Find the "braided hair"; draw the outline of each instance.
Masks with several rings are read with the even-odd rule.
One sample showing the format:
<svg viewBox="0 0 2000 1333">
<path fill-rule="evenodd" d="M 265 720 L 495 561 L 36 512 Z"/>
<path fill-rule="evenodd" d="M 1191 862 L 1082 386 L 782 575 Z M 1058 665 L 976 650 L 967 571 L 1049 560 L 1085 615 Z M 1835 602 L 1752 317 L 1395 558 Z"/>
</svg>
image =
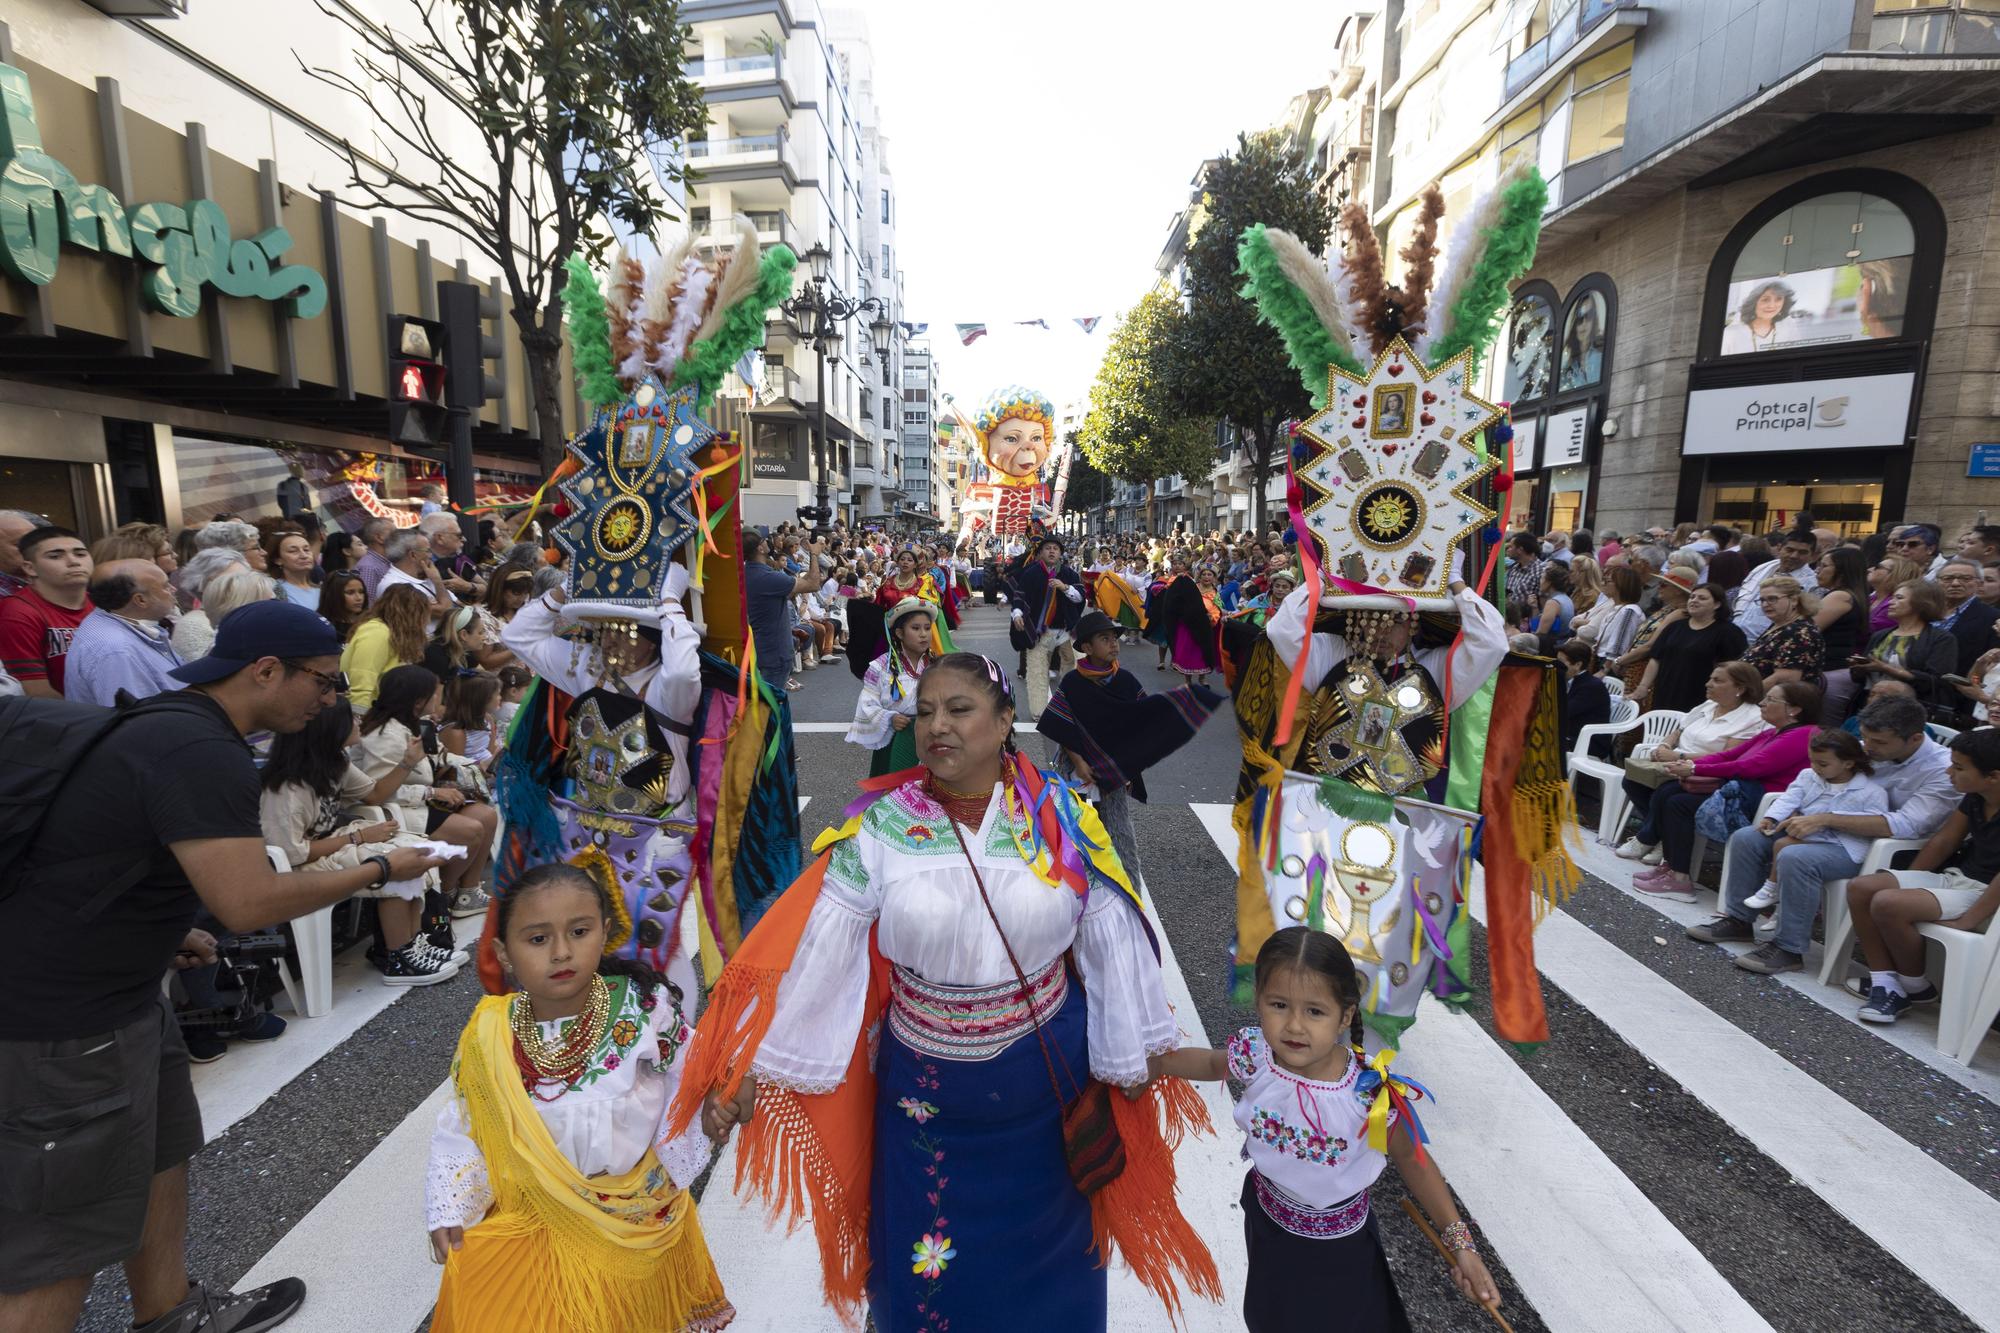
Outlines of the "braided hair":
<svg viewBox="0 0 2000 1333">
<path fill-rule="evenodd" d="M 1316 976 L 1326 982 L 1338 1004 L 1354 1008 L 1349 1034 L 1350 1044 L 1358 1050 L 1363 1046 L 1364 1028 L 1360 1003 L 1360 981 L 1357 969 L 1341 942 L 1332 934 L 1302 926 L 1292 926 L 1274 932 L 1259 950 L 1254 963 L 1254 985 L 1260 995 L 1270 977 L 1282 969 Z"/>
</svg>

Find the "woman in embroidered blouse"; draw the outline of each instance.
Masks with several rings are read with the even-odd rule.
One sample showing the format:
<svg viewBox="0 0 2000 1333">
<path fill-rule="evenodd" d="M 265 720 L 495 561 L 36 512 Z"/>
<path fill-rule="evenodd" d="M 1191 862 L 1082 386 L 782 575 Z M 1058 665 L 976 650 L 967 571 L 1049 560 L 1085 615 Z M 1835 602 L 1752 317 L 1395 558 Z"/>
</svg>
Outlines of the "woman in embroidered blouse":
<svg viewBox="0 0 2000 1333">
<path fill-rule="evenodd" d="M 1805 590 L 1795 579 L 1780 575 L 1766 577 L 1757 589 L 1757 601 L 1771 625 L 1742 652 L 1742 658 L 1763 672 L 1766 686 L 1803 680 L 1818 686 L 1823 681 L 1824 643 L 1818 628 L 1813 624 Z"/>
<path fill-rule="evenodd" d="M 1761 677 L 1755 668 L 1738 660 L 1717 665 L 1709 676 L 1705 687 L 1706 699 L 1658 745 L 1636 747 L 1631 758 L 1663 764 L 1720 752 L 1770 729 L 1759 705 L 1764 692 Z M 1623 780 L 1623 790 L 1641 818 L 1635 834 L 1617 847 L 1617 856 L 1659 864 L 1659 836 L 1651 815 L 1652 800 L 1672 783 L 1651 788 L 1628 777 Z"/>
<path fill-rule="evenodd" d="M 715 1138 L 745 1123 L 740 1167 L 777 1208 L 811 1206 L 829 1298 L 850 1313 L 864 1299 L 880 1333 L 987 1325 L 1004 1308 L 1009 1326 L 1087 1332 L 1107 1326 L 1105 1269 L 1092 1241 L 1115 1243 L 1171 1306 L 1175 1268 L 1195 1290 L 1220 1296 L 1212 1261 L 1171 1201 L 1172 1169 L 1156 1115 L 1191 1116 L 1199 1101 L 1178 1079 L 1151 1083 L 1151 1060 L 1178 1045 L 1150 927 L 1093 811 L 1013 752 L 1010 673 L 987 658 L 962 652 L 932 662 L 919 681 L 915 739 L 924 777 L 869 785 L 829 848 L 764 917 L 721 975 L 688 1063 L 678 1120 L 700 1113 Z M 1127 1090 L 1103 1100 L 1127 1149 L 1125 1172 L 1086 1197 L 1066 1167 L 1062 1108 L 1094 1079 Z"/>
<path fill-rule="evenodd" d="M 1634 877 L 1633 887 L 1651 895 L 1677 901 L 1694 902 L 1692 879 L 1696 811 L 1716 788 L 1706 781 L 1707 791 L 1688 791 L 1685 786 L 1690 778 L 1712 779 L 1716 783 L 1736 782 L 1740 789 L 1739 803 L 1751 814 L 1766 792 L 1784 789 L 1809 763 L 1808 745 L 1820 715 L 1822 695 L 1817 686 L 1797 681 L 1769 686 L 1761 704 L 1762 716 L 1771 727 L 1742 743 L 1710 755 L 1670 761 L 1665 768 L 1680 786 L 1669 794 L 1664 785 L 1653 798 L 1654 815 L 1664 849 L 1664 863 Z"/>
<path fill-rule="evenodd" d="M 889 648 L 870 663 L 865 672 L 852 723 L 844 739 L 871 750 L 870 777 L 907 770 L 917 764 L 914 729 L 918 682 L 931 657 L 931 629 L 936 610 L 920 598 L 905 598 L 884 619 Z"/>
</svg>

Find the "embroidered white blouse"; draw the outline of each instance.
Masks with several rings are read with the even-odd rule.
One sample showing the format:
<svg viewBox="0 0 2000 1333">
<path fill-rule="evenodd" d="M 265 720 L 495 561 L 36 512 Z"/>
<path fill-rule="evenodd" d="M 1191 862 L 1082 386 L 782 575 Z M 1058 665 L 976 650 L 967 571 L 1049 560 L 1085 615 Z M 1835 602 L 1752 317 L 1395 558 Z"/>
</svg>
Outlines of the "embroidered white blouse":
<svg viewBox="0 0 2000 1333">
<path fill-rule="evenodd" d="M 1450 645 L 1417 650 L 1413 658 L 1442 689 L 1446 682 L 1446 659 L 1451 661 L 1450 697 L 1446 702 L 1447 710 L 1457 710 L 1497 671 L 1508 650 L 1506 626 L 1492 605 L 1468 588 L 1454 597 L 1460 613 L 1463 633 L 1453 659 Z M 1267 619 L 1265 631 L 1281 661 L 1289 668 L 1305 639 L 1313 613 L 1311 588 L 1303 586 L 1295 589 Z M 1316 690 L 1331 670 L 1351 654 L 1343 637 L 1328 633 L 1311 634 L 1311 645 L 1302 679 L 1304 690 Z"/>
<path fill-rule="evenodd" d="M 984 907 L 948 816 L 912 782 L 870 805 L 857 834 L 835 845 L 821 891 L 779 992 L 773 1022 L 752 1064 L 757 1076 L 804 1092 L 823 1092 L 839 1086 L 864 1016 L 871 927 L 883 956 L 938 986 L 988 986 L 1016 980 L 1005 949 Z M 1095 889 L 1084 903 L 1069 887 L 1053 887 L 1038 879 L 1016 851 L 997 783 L 975 842 L 974 856 L 993 907 L 1023 971 L 1032 975 L 1072 948 L 1088 997 L 1087 1035 L 1091 1073 L 1106 1083 L 1128 1087 L 1146 1079 L 1148 1056 L 1178 1048 L 1177 1030 L 1157 960 L 1135 906 L 1113 889 Z"/>
<path fill-rule="evenodd" d="M 919 672 L 911 672 L 907 668 L 892 670 L 889 655 L 885 653 L 876 657 L 866 669 L 853 720 L 843 739 L 871 750 L 878 750 L 891 743 L 894 736 L 893 718 L 899 715 L 914 719 Z M 892 679 L 897 686 L 900 698 L 891 698 Z"/>
<path fill-rule="evenodd" d="M 1263 1177 L 1309 1208 L 1326 1210 L 1371 1186 L 1387 1164 L 1387 1156 L 1366 1144 L 1367 1100 L 1356 1090 L 1362 1062 L 1350 1054 L 1347 1070 L 1339 1080 L 1330 1082 L 1302 1078 L 1276 1065 L 1261 1029 L 1247 1026 L 1231 1037 L 1226 1046 L 1228 1072 L 1246 1085 L 1233 1117 L 1247 1137 L 1243 1155 Z M 1393 1128 L 1398 1112 L 1390 1110 L 1389 1123 Z"/>
<path fill-rule="evenodd" d="M 564 1156 L 586 1176 L 623 1174 L 637 1164 L 651 1146 L 676 1186 L 688 1188 L 707 1166 L 713 1148 L 696 1119 L 679 1138 L 664 1139 L 667 1109 L 679 1084 L 678 1057 L 693 1032 L 664 986 L 655 991 L 651 1009 L 644 1008 L 635 986 L 625 983 L 606 1035 L 578 1083 L 551 1101 L 535 1100 L 535 1108 Z M 468 1227 L 482 1219 L 495 1201 L 482 1155 L 470 1135 L 470 1123 L 461 1099 L 454 1093 L 440 1111 L 431 1144 L 426 1183 L 426 1230 L 455 1226 Z M 555 1040 L 570 1020 L 539 1024 L 545 1038 Z"/>
</svg>

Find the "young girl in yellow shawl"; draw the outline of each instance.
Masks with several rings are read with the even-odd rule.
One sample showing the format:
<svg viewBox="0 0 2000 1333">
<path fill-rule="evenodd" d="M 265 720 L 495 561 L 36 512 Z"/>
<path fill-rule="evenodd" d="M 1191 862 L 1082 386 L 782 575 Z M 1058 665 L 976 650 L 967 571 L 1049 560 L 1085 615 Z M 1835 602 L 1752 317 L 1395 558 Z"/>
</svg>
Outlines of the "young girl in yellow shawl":
<svg viewBox="0 0 2000 1333">
<path fill-rule="evenodd" d="M 580 1333 L 620 1330 L 702 1333 L 723 1329 L 735 1317 L 705 1245 L 689 1186 L 707 1165 L 711 1148 L 699 1129 L 668 1137 L 665 1114 L 681 1079 L 676 1059 L 693 1033 L 679 1008 L 680 992 L 641 963 L 605 956 L 618 917 L 596 878 L 576 866 L 557 863 L 531 868 L 497 903 L 496 955 L 519 990 L 482 999 L 461 1039 L 453 1068 L 454 1095 L 439 1114 L 427 1172 L 426 1209 L 433 1256 L 446 1266 L 431 1327 L 439 1333 L 527 1329 Z"/>
</svg>

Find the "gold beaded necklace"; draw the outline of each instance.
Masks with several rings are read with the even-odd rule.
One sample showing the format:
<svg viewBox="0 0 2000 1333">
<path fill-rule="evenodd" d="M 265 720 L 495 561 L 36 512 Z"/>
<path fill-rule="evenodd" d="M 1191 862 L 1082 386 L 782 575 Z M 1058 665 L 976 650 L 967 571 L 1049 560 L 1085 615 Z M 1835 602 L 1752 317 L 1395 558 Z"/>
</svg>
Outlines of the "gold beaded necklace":
<svg viewBox="0 0 2000 1333">
<path fill-rule="evenodd" d="M 510 1002 L 509 1021 L 515 1040 L 515 1059 L 528 1092 L 542 1100 L 552 1100 L 561 1095 L 561 1090 L 544 1099 L 536 1090 L 538 1084 L 559 1083 L 566 1091 L 588 1067 L 590 1058 L 608 1027 L 612 990 L 601 975 L 595 975 L 583 1010 L 569 1025 L 567 1032 L 555 1043 L 543 1039 L 526 993 L 516 993 Z"/>
</svg>

